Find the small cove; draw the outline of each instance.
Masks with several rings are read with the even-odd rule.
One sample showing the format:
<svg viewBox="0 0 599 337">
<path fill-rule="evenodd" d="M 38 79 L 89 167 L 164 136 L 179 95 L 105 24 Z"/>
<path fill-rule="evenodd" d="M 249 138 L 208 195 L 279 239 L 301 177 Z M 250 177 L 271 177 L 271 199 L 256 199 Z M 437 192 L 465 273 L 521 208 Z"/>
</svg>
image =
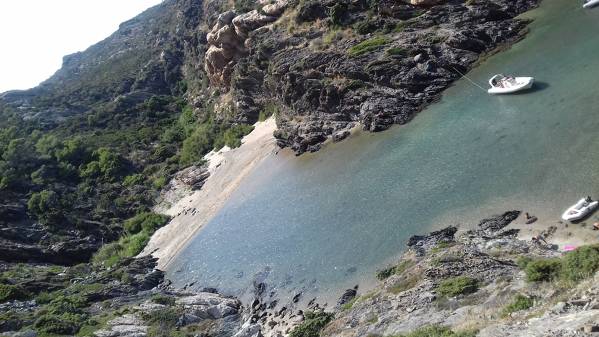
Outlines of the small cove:
<svg viewBox="0 0 599 337">
<path fill-rule="evenodd" d="M 491 57 L 467 75 L 483 85 L 492 74 L 501 73 L 535 76 L 538 82 L 535 91 L 509 96 L 490 96 L 465 80 L 459 81 L 445 92 L 442 100 L 426 109 L 407 125 L 376 134 L 360 133 L 341 143 L 329 145 L 320 152 L 296 157 L 282 153 L 263 162 L 242 185 L 218 214 L 191 241 L 172 263 L 166 275 L 179 286 L 191 282 L 197 287 L 215 287 L 232 294 L 249 294 L 253 280 L 264 281 L 280 295 L 288 296 L 303 290 L 306 299 L 317 296 L 330 304 L 343 290 L 358 283 L 364 288 L 373 283 L 376 270 L 395 260 L 410 236 L 451 224 L 471 226 L 484 217 L 511 209 L 527 210 L 550 224 L 556 222 L 564 208 L 582 196 L 599 197 L 599 152 L 594 150 L 599 144 L 599 97 L 595 94 L 599 84 L 599 41 L 594 34 L 599 28 L 599 11 L 582 10 L 578 2 L 547 0 L 531 14 L 535 18 L 527 38 L 506 51 Z"/>
</svg>

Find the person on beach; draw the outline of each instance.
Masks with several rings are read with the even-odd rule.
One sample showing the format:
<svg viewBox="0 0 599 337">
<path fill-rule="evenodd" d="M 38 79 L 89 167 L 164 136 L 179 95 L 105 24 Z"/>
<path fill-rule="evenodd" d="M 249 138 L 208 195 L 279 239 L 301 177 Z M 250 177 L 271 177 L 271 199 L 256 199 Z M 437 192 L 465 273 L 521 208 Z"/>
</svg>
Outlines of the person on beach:
<svg viewBox="0 0 599 337">
<path fill-rule="evenodd" d="M 541 240 L 546 246 L 548 244 L 544 237 L 540 234 L 536 236 L 534 236 L 531 238 L 532 242 L 536 244 L 541 244 Z"/>
<path fill-rule="evenodd" d="M 525 223 L 527 224 L 531 224 L 537 220 L 537 217 L 533 216 L 531 216 L 527 211 L 525 214 Z"/>
</svg>

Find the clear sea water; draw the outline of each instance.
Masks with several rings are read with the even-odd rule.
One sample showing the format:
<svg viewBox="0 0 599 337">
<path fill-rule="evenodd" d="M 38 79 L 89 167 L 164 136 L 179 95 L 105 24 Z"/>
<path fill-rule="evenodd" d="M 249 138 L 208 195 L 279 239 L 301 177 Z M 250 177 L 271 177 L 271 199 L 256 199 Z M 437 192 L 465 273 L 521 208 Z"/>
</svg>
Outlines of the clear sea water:
<svg viewBox="0 0 599 337">
<path fill-rule="evenodd" d="M 562 210 L 583 195 L 599 196 L 599 14 L 599 10 L 582 10 L 578 0 L 545 0 L 539 9 L 526 15 L 535 18 L 527 38 L 506 51 L 491 57 L 467 75 L 485 87 L 488 78 L 497 73 L 533 76 L 537 79 L 536 91 L 510 96 L 491 96 L 463 79 L 445 92 L 443 99 L 422 112 L 409 124 L 376 134 L 359 134 L 339 144 L 332 144 L 319 152 L 298 157 L 281 154 L 266 161 L 244 183 L 214 219 L 205 226 L 173 262 L 166 274 L 179 286 L 195 281 L 195 287 L 211 286 L 238 295 L 251 290 L 253 280 L 266 281 L 270 289 L 284 296 L 303 290 L 307 299 L 316 296 L 328 302 L 359 282 L 363 288 L 373 283 L 375 271 L 396 259 L 410 236 L 451 224 L 473 225 L 483 217 L 512 209 L 527 210 L 549 224 L 557 221 Z"/>
</svg>

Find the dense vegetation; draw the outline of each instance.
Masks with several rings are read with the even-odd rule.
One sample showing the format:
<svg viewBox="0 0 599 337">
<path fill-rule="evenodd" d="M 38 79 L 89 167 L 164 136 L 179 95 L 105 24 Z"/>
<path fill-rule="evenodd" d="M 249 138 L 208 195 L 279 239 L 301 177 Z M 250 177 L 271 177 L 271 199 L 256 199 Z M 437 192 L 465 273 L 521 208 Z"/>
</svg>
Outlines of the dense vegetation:
<svg viewBox="0 0 599 337">
<path fill-rule="evenodd" d="M 545 258 L 541 259 L 523 258 L 518 261 L 519 266 L 525 271 L 528 282 L 541 282 L 558 281 L 569 282 L 574 284 L 594 274 L 599 268 L 599 245 L 590 245 L 588 246 L 582 246 L 573 251 L 566 253 L 562 258 Z"/>
<path fill-rule="evenodd" d="M 159 228 L 165 225 L 168 221 L 169 217 L 149 212 L 145 212 L 139 214 L 132 218 L 125 221 L 124 224 L 125 233 L 118 241 L 104 245 L 93 257 L 93 262 L 97 264 L 102 264 L 108 266 L 113 266 L 124 258 L 137 256 L 142 251 L 149 241 L 153 233 Z"/>
<path fill-rule="evenodd" d="M 22 218 L 41 223 L 55 237 L 78 231 L 95 236 L 97 240 L 112 241 L 121 235 L 123 221 L 148 211 L 154 202 L 159 190 L 165 186 L 173 174 L 184 167 L 202 163 L 202 156 L 214 148 L 240 146 L 240 138 L 252 130 L 252 126 L 214 122 L 210 107 L 195 109 L 185 105 L 183 98 L 172 96 L 153 96 L 142 103 L 130 106 L 122 105 L 117 108 L 106 105 L 84 114 L 70 117 L 52 127 L 34 119 L 24 120 L 12 107 L 0 106 L 0 116 L 5 122 L 0 127 L 0 204 L 13 204 L 20 201 L 27 212 Z M 141 233 L 133 233 L 126 228 L 127 235 L 121 239 L 120 246 L 139 246 L 148 241 L 144 236 L 153 231 L 145 230 Z M 128 256 L 139 249 L 117 249 Z M 203 118 L 198 117 L 197 111 L 202 111 Z"/>
</svg>

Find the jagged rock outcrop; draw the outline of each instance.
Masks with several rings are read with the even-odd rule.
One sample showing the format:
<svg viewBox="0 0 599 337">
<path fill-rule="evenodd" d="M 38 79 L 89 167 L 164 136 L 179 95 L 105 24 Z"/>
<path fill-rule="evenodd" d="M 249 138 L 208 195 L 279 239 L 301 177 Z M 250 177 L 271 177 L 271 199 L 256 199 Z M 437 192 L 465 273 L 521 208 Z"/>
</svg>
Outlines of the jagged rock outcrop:
<svg viewBox="0 0 599 337">
<path fill-rule="evenodd" d="M 210 80 L 211 84 L 217 87 L 227 87 L 230 82 L 230 77 L 235 65 L 239 59 L 246 55 L 247 52 L 244 46 L 244 40 L 238 35 L 232 22 L 236 15 L 232 10 L 219 15 L 217 22 L 207 36 L 207 41 L 209 46 L 205 56 L 205 70 Z"/>
<path fill-rule="evenodd" d="M 245 42 L 251 32 L 268 24 L 274 22 L 287 6 L 287 1 L 283 0 L 279 0 L 272 4 L 265 5 L 262 11 L 254 10 L 238 15 L 233 11 L 227 11 L 219 16 L 217 22 L 207 36 L 207 41 L 209 46 L 205 56 L 204 67 L 212 85 L 218 87 L 228 90 L 231 83 L 231 78 L 234 68 L 241 58 L 246 57 L 248 53 Z"/>
</svg>

